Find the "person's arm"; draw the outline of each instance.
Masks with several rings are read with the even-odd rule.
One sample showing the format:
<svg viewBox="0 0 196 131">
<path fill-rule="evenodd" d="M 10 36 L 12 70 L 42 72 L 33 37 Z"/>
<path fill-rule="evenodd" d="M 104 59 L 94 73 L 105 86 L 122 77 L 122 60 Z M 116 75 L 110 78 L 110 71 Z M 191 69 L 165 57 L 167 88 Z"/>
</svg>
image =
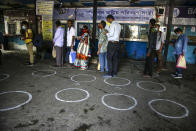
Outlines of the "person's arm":
<svg viewBox="0 0 196 131">
<path fill-rule="evenodd" d="M 182 55 L 184 55 L 187 50 L 188 43 L 188 39 L 187 36 L 184 36 L 183 46 L 183 50 Z"/>
<path fill-rule="evenodd" d="M 151 42 L 151 37 L 150 39 L 151 35 L 151 32 L 149 32 L 148 37 L 148 42 L 147 55 L 146 54 L 147 57 L 150 56 L 152 46 L 151 48 L 152 45 Z"/>
<path fill-rule="evenodd" d="M 161 46 L 159 51 L 162 52 L 162 50 L 164 43 L 164 35 L 162 31 L 161 38 Z"/>
<path fill-rule="evenodd" d="M 100 33 L 99 39 L 99 43 L 97 55 L 99 55 L 102 45 L 103 41 L 103 39 L 104 35 L 103 37 L 104 33 L 103 35 L 104 32 Z"/>
<path fill-rule="evenodd" d="M 60 31 L 57 29 L 55 33 L 55 35 L 53 39 L 53 43 L 54 45 L 56 41 L 60 35 Z"/>
<path fill-rule="evenodd" d="M 72 39 L 71 48 L 73 49 L 75 37 L 75 29 L 72 28 Z"/>
<path fill-rule="evenodd" d="M 97 55 L 99 55 L 102 45 L 103 44 L 99 43 L 98 52 L 97 50 Z"/>
<path fill-rule="evenodd" d="M 111 37 L 115 36 L 114 35 L 115 29 L 115 25 L 113 23 L 110 27 L 108 34 L 107 32 L 106 34 L 108 38 Z"/>
</svg>

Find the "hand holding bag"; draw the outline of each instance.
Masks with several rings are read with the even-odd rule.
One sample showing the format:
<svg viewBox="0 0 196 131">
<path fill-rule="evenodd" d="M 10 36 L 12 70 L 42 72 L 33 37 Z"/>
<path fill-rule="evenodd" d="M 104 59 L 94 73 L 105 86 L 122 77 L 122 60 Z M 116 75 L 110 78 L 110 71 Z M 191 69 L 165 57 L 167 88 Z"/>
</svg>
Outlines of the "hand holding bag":
<svg viewBox="0 0 196 131">
<path fill-rule="evenodd" d="M 184 55 L 180 55 L 180 57 L 178 58 L 176 67 L 179 68 L 186 69 L 186 63 L 185 56 Z"/>
</svg>

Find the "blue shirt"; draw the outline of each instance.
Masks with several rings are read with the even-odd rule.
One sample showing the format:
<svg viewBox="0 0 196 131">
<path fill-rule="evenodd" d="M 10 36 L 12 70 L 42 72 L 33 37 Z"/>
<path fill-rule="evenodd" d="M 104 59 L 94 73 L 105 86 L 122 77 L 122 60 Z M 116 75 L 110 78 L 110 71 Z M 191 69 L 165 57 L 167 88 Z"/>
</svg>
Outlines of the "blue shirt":
<svg viewBox="0 0 196 131">
<path fill-rule="evenodd" d="M 175 43 L 174 47 L 175 49 L 174 54 L 179 55 L 183 54 L 181 53 L 186 53 L 187 50 L 188 40 L 187 36 L 185 34 L 181 34 L 177 39 L 177 41 Z"/>
</svg>

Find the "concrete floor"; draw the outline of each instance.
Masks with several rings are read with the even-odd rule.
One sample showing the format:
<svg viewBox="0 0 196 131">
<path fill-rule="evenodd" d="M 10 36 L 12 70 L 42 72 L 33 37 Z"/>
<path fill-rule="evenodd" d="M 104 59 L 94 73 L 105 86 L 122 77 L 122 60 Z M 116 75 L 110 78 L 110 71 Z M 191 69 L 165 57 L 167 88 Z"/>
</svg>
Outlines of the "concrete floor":
<svg viewBox="0 0 196 131">
<path fill-rule="evenodd" d="M 186 71 L 183 79 L 179 80 L 173 79 L 170 75 L 172 70 L 173 64 L 168 64 L 169 70 L 161 73 L 159 77 L 152 79 L 143 78 L 141 74 L 144 62 L 131 60 L 120 60 L 120 70 L 117 78 L 109 79 L 105 81 L 115 85 L 109 85 L 104 83 L 103 74 L 96 71 L 96 65 L 91 65 L 88 71 L 82 71 L 74 69 L 67 65 L 62 68 L 56 68 L 51 66 L 54 65 L 54 61 L 50 60 L 40 61 L 33 67 L 27 67 L 23 64 L 27 58 L 27 54 L 19 52 L 8 52 L 4 55 L 3 64 L 0 68 L 0 74 L 5 73 L 11 76 L 7 79 L 0 82 L 0 92 L 15 91 L 24 91 L 29 92 L 32 96 L 32 100 L 28 103 L 18 108 L 7 111 L 0 111 L 0 131 L 196 131 L 196 82 L 194 79 L 192 74 L 196 73 L 196 69 L 195 65 L 189 65 Z M 10 107 L 14 107 L 28 100 L 28 94 L 20 93 L 12 92 L 14 93 L 0 94 L 0 109 L 6 109 Z M 156 113 L 149 107 L 148 102 L 154 99 L 168 99 L 184 105 L 188 110 L 190 112 L 186 114 L 185 109 L 178 105 L 167 101 L 156 101 L 152 103 L 152 107 L 162 114 L 170 116 L 181 116 L 185 118 L 170 118 L 161 116 Z M 59 91 L 68 88 L 79 88 L 79 90 L 72 89 L 63 91 L 58 94 L 58 97 L 66 101 L 72 101 L 86 98 L 87 94 L 83 90 L 88 91 L 89 95 L 89 98 L 80 102 L 65 102 L 59 101 L 55 98 L 55 94 Z M 110 95 L 104 97 L 104 101 L 110 108 L 104 105 L 102 101 L 102 96 L 109 94 L 115 94 L 115 93 L 127 95 L 131 97 L 120 95 Z M 48 73 L 52 70 L 56 71 L 56 75 L 52 75 L 48 77 L 42 77 Z M 137 87 L 136 84 L 140 81 L 151 81 L 155 83 L 145 82 L 139 84 L 143 89 Z M 96 76 L 96 80 L 91 82 L 80 82 L 83 81 L 95 80 L 92 76 Z M 74 76 L 72 82 L 71 77 L 79 74 L 87 74 L 89 75 Z M 156 83 L 160 83 L 167 89 L 162 92 L 163 88 L 162 86 Z M 130 107 L 130 110 L 116 110 L 119 109 L 126 109 Z M 40 70 L 45 70 L 45 72 L 35 72 Z M 135 97 L 137 104 L 133 101 Z M 33 71 L 36 75 L 31 75 Z M 126 78 L 127 80 L 119 78 Z M 112 107 L 118 109 L 111 109 Z M 189 116 L 182 116 L 185 114 Z M 148 91 L 153 90 L 154 92 Z M 130 85 L 128 80 L 130 80 Z"/>
</svg>

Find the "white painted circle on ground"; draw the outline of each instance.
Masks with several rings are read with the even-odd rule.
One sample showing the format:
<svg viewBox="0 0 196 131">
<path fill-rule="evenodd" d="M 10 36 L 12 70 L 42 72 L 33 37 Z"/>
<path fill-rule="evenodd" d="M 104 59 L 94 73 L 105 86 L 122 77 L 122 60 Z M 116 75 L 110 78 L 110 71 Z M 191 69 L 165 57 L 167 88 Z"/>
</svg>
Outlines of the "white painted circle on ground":
<svg viewBox="0 0 196 131">
<path fill-rule="evenodd" d="M 150 81 L 140 81 L 136 83 L 137 87 L 144 90 L 152 92 L 154 92 L 158 93 L 166 91 L 166 88 L 163 84 Z M 161 90 L 151 90 L 143 88 L 140 84 L 141 83 L 151 83 L 160 85 L 163 89 Z"/>
<path fill-rule="evenodd" d="M 0 95 L 11 93 L 22 93 L 27 94 L 29 98 L 28 99 L 28 100 L 23 103 L 20 104 L 16 106 L 3 109 L 0 109 L 0 111 L 6 111 L 18 108 L 28 103 L 32 100 L 32 96 L 29 92 L 21 91 L 7 91 L 9 92 L 4 92 L 0 93 Z"/>
<path fill-rule="evenodd" d="M 188 108 L 183 105 L 174 101 L 166 99 L 155 99 L 148 102 L 149 107 L 154 111 L 154 112 L 163 117 L 177 119 L 187 117 L 189 114 L 189 110 L 187 109 Z M 185 112 L 185 114 L 180 116 L 171 116 L 165 115 L 159 112 L 155 109 L 152 107 L 152 103 L 157 101 L 165 101 L 173 103 L 180 106 L 180 107 L 184 108 Z"/>
<path fill-rule="evenodd" d="M 110 77 L 112 78 L 108 78 L 104 79 L 104 83 L 105 83 L 111 86 L 126 86 L 130 84 L 132 82 L 128 79 L 119 77 Z M 120 85 L 110 83 L 106 80 L 110 79 L 114 79 L 115 78 L 125 80 L 127 81 L 127 83 Z"/>
<path fill-rule="evenodd" d="M 81 102 L 88 99 L 90 96 L 89 92 L 83 89 L 77 88 L 66 88 L 68 89 L 63 89 L 59 91 L 55 94 L 55 98 L 60 101 L 63 102 L 73 103 L 76 102 Z M 82 91 L 86 93 L 86 97 L 82 99 L 78 100 L 73 100 L 67 101 L 62 99 L 58 97 L 58 94 L 62 92 L 62 91 L 66 91 L 67 90 L 77 90 Z"/>
<path fill-rule="evenodd" d="M 82 82 L 92 82 L 96 80 L 96 77 L 92 75 L 86 74 L 76 74 L 78 75 L 73 75 L 71 78 L 72 81 L 75 82 L 79 83 Z M 77 76 L 92 76 L 94 78 L 92 80 L 86 81 L 80 81 L 74 80 L 74 76 L 75 78 Z"/>
<path fill-rule="evenodd" d="M 52 70 L 38 70 L 40 71 L 36 71 L 32 72 L 32 75 L 34 76 L 41 77 L 45 77 L 43 78 L 51 76 L 56 74 L 56 71 Z M 50 74 L 41 76 L 36 74 L 38 72 L 53 72 Z"/>
<path fill-rule="evenodd" d="M 0 74 L 1 75 L 5 77 L 3 78 L 1 78 L 0 81 L 2 81 L 9 78 L 11 76 L 8 74 Z"/>
<path fill-rule="evenodd" d="M 113 93 L 115 94 L 107 94 L 102 97 L 102 103 L 107 107 L 114 110 L 124 111 L 134 109 L 132 108 L 136 107 L 137 103 L 137 101 L 134 97 L 123 94 Z M 111 106 L 109 106 L 109 105 L 105 103 L 104 99 L 106 99 L 104 98 L 108 96 L 125 96 L 133 100 L 134 101 L 134 105 L 131 106 L 127 108 L 121 109 L 123 108 L 118 108 Z"/>
</svg>

